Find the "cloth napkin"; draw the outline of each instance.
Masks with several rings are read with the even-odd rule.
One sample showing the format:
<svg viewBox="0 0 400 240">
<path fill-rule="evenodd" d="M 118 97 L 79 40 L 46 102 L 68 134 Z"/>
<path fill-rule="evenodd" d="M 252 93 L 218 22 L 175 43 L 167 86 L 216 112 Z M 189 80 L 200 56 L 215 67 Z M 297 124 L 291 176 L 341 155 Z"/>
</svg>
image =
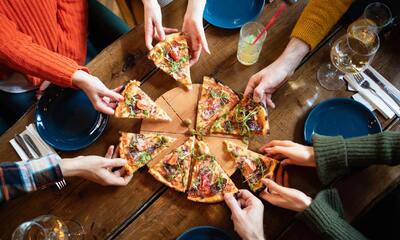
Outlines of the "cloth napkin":
<svg viewBox="0 0 400 240">
<path fill-rule="evenodd" d="M 357 82 L 352 74 L 346 74 L 344 78 L 349 84 L 350 89 L 359 92 L 353 98 L 358 101 L 362 103 L 364 102 L 368 102 L 370 106 L 366 106 L 372 109 L 376 109 L 383 114 L 384 118 L 394 118 L 395 114 L 387 105 L 387 104 L 374 94 L 374 93 L 367 89 L 362 88 Z M 368 81 L 372 89 L 374 89 L 377 93 L 379 95 L 387 101 L 392 107 L 400 112 L 400 106 L 398 106 L 394 100 L 392 100 L 390 96 L 386 94 L 386 92 L 382 89 L 371 79 L 367 75 L 363 73 L 359 73 L 364 77 L 365 81 Z M 388 81 L 374 69 L 370 65 L 368 68 L 385 84 L 396 93 L 400 95 L 400 91 L 397 89 Z"/>
<path fill-rule="evenodd" d="M 50 146 L 46 143 L 44 141 L 39 135 L 34 125 L 30 124 L 30 125 L 26 126 L 26 129 L 20 134 L 23 135 L 29 135 L 39 150 L 42 156 L 45 156 L 49 154 L 57 154 L 55 150 Z M 23 150 L 17 143 L 15 139 L 14 138 L 9 141 L 12 146 L 19 156 L 22 161 L 26 161 L 30 159 L 28 157 Z M 40 156 L 39 157 L 27 143 L 27 146 L 34 157 L 35 158 L 39 158 Z"/>
</svg>

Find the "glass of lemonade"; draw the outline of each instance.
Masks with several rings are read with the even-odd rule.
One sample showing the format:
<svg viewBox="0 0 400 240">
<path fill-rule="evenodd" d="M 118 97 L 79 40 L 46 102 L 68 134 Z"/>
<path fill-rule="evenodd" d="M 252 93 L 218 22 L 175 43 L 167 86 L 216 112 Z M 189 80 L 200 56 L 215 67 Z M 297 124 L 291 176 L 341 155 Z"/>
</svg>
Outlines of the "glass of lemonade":
<svg viewBox="0 0 400 240">
<path fill-rule="evenodd" d="M 257 62 L 262 48 L 262 46 L 267 34 L 266 31 L 254 45 L 253 42 L 259 33 L 263 30 L 264 26 L 259 23 L 255 22 L 248 22 L 241 27 L 240 33 L 240 37 L 238 45 L 237 56 L 238 61 L 244 65 L 251 65 Z"/>
</svg>

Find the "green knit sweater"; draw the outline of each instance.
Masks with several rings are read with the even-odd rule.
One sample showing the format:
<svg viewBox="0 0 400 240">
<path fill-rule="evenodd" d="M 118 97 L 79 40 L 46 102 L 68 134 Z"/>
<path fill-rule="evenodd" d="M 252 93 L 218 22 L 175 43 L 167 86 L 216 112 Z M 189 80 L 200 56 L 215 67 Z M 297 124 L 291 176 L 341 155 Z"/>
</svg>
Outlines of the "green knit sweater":
<svg viewBox="0 0 400 240">
<path fill-rule="evenodd" d="M 344 140 L 342 137 L 328 137 L 319 135 L 315 135 L 313 139 L 315 153 L 317 164 L 317 171 L 320 179 L 323 184 L 329 184 L 335 179 L 346 174 L 350 173 L 352 168 L 365 167 L 374 164 L 380 164 L 395 165 L 400 163 L 400 133 L 390 132 L 383 133 Z M 326 239 L 344 239 L 352 240 L 367 239 L 344 220 L 342 204 L 337 190 L 333 189 L 328 189 L 320 192 L 308 208 L 303 211 L 298 217 L 305 222 L 308 226 Z"/>
</svg>

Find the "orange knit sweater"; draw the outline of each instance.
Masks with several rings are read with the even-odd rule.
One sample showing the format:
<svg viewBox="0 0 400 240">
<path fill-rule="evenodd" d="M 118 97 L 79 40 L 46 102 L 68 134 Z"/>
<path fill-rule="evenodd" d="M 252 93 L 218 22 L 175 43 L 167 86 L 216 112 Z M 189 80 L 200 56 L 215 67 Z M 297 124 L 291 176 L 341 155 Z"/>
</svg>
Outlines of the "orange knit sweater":
<svg viewBox="0 0 400 240">
<path fill-rule="evenodd" d="M 0 79 L 5 78 L 9 72 L 16 71 L 25 74 L 35 85 L 39 85 L 42 80 L 47 80 L 64 87 L 71 87 L 72 83 L 71 76 L 77 69 L 88 70 L 83 66 L 86 55 L 87 27 L 87 3 L 83 0 L 0 0 Z"/>
</svg>

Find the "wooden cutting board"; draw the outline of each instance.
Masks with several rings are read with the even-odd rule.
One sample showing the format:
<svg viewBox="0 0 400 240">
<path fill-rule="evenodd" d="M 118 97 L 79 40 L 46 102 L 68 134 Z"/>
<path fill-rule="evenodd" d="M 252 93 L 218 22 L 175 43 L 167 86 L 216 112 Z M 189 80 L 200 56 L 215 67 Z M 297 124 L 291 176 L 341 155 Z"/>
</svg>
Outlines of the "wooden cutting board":
<svg viewBox="0 0 400 240">
<path fill-rule="evenodd" d="M 187 133 L 188 127 L 184 126 L 183 121 L 189 119 L 192 123 L 191 127 L 195 127 L 198 100 L 200 95 L 201 88 L 201 84 L 194 84 L 192 91 L 186 91 L 180 87 L 175 88 L 165 93 L 155 101 L 158 105 L 162 107 L 173 120 L 170 122 L 160 122 L 146 119 L 142 121 L 140 132 L 143 133 L 156 132 L 170 136 L 181 138 L 188 137 Z M 228 135 L 223 135 L 219 134 L 217 135 L 205 136 L 203 140 L 208 144 L 211 152 L 216 158 L 218 162 L 228 175 L 231 176 L 236 170 L 236 166 L 233 160 L 229 156 L 223 143 L 225 139 L 233 142 L 238 145 L 247 146 L 242 140 L 241 138 Z"/>
</svg>

